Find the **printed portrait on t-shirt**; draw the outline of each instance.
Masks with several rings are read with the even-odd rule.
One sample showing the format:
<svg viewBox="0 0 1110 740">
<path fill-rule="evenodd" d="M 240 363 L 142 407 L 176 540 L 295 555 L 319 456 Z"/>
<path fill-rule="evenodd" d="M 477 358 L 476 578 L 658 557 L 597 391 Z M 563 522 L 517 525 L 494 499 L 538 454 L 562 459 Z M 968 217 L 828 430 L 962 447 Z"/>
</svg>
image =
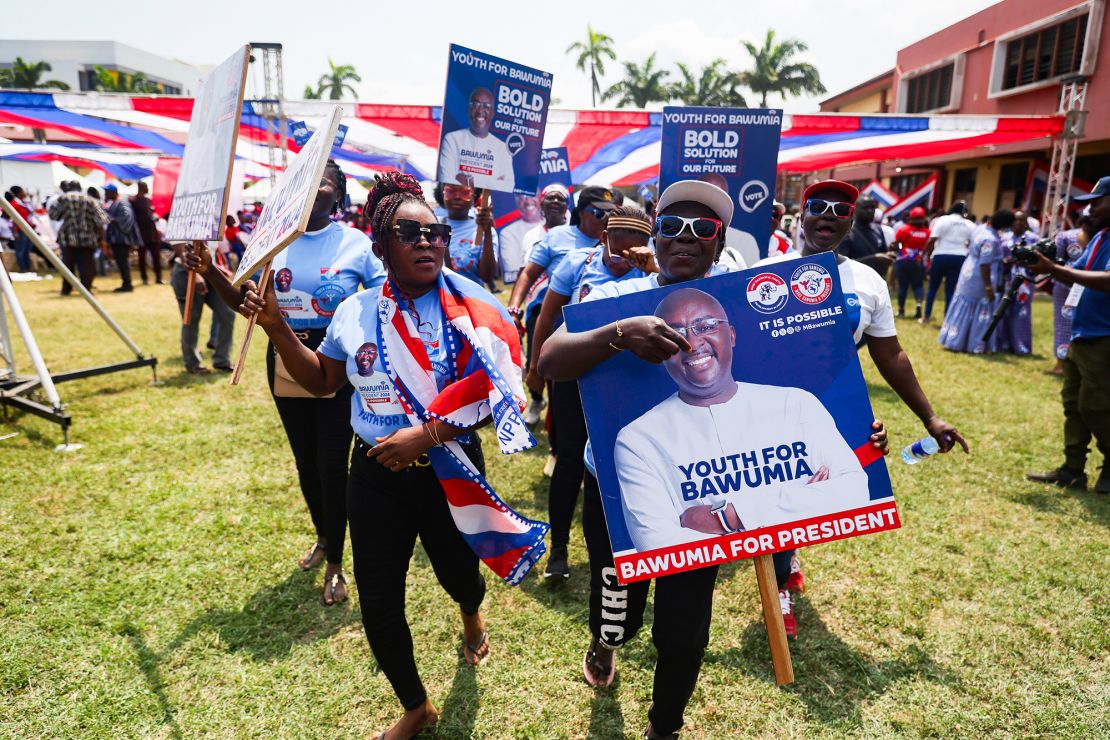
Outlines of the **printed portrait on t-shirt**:
<svg viewBox="0 0 1110 740">
<path fill-rule="evenodd" d="M 291 270 L 287 268 L 282 268 L 275 274 L 275 288 L 277 292 L 289 292 L 293 279 L 293 274 Z"/>
<path fill-rule="evenodd" d="M 355 355 L 355 361 L 357 368 L 358 375 L 365 377 L 370 377 L 375 373 L 374 366 L 378 356 L 378 348 L 376 344 L 368 342 L 361 345 L 358 349 Z"/>
</svg>

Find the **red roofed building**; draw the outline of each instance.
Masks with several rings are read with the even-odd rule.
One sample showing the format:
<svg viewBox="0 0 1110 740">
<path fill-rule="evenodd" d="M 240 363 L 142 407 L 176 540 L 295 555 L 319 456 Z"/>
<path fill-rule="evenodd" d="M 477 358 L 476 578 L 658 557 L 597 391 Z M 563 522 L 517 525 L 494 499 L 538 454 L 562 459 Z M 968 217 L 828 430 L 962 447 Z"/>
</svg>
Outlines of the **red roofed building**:
<svg viewBox="0 0 1110 740">
<path fill-rule="evenodd" d="M 1080 141 L 1075 177 L 1088 183 L 1110 173 L 1110 59 L 1100 59 L 1106 53 L 1100 42 L 1110 20 L 1105 13 L 1106 0 L 1004 0 L 898 51 L 894 69 L 821 102 L 822 111 L 993 115 L 1004 116 L 1058 113 L 1062 81 L 1079 75 L 1087 79 L 1085 135 Z M 894 191 L 902 195 L 936 171 L 942 176 L 943 206 L 957 198 L 968 199 L 973 212 L 981 216 L 1002 207 L 1018 207 L 1025 201 L 1034 171 L 1047 170 L 1052 150 L 1043 143 L 1034 142 L 998 147 L 985 157 L 982 151 L 951 155 L 928 161 L 885 162 L 878 165 L 837 168 L 835 176 L 864 184 L 877 175 Z M 1035 208 L 1041 206 L 1041 194 L 1034 186 L 1031 202 Z"/>
</svg>

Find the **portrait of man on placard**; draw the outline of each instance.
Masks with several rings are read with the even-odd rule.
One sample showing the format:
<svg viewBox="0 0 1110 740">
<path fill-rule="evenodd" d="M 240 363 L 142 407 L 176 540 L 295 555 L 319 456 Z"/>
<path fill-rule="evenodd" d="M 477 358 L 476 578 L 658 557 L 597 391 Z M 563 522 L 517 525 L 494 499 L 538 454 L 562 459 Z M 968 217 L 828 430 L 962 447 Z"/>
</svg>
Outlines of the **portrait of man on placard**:
<svg viewBox="0 0 1110 740">
<path fill-rule="evenodd" d="M 469 184 L 479 188 L 490 188 L 502 191 L 511 191 L 515 186 L 513 155 L 504 141 L 498 138 L 490 131 L 495 115 L 496 106 L 493 92 L 485 87 L 477 87 L 469 93 L 467 115 L 468 127 L 449 132 L 443 136 L 438 169 L 439 182 Z"/>
<path fill-rule="evenodd" d="M 802 388 L 737 382 L 732 371 L 736 332 L 719 300 L 700 290 L 689 288 L 670 293 L 658 305 L 654 314 L 687 339 L 691 351 L 680 351 L 662 364 L 678 390 L 619 431 L 613 453 L 627 529 L 637 552 L 863 507 L 870 503 L 867 476 L 854 452 L 838 430 L 832 416 L 817 397 Z"/>
</svg>

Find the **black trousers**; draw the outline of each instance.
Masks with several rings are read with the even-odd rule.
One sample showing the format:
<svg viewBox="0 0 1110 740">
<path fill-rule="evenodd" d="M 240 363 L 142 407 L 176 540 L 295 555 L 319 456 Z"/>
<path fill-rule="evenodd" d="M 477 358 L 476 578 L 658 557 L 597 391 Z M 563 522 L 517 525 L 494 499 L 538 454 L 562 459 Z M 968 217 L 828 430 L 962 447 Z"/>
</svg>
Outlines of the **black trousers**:
<svg viewBox="0 0 1110 740">
<path fill-rule="evenodd" d="M 301 490 L 308 508 L 318 539 L 327 540 L 326 555 L 328 564 L 341 564 L 343 555 L 347 526 L 346 494 L 348 474 L 347 462 L 353 435 L 350 422 L 352 386 L 346 384 L 331 398 L 290 398 L 273 396 L 294 457 Z M 271 343 L 267 349 L 267 373 L 271 394 L 274 387 L 275 352 Z M 316 332 L 316 344 L 324 331 Z"/>
<path fill-rule="evenodd" d="M 577 381 L 552 382 L 549 393 L 552 424 L 553 448 L 559 450 L 549 488 L 549 513 L 551 525 L 551 543 L 553 548 L 567 547 L 578 495 L 586 472 L 583 457 L 588 434 Z"/>
<path fill-rule="evenodd" d="M 526 375 L 530 367 L 530 358 L 532 350 L 534 333 L 540 310 L 540 306 L 530 310 L 526 305 L 525 326 L 525 336 L 527 348 L 527 354 L 523 357 L 524 363 L 523 371 Z M 542 393 L 537 393 L 529 389 L 530 396 L 536 400 L 542 399 Z"/>
<path fill-rule="evenodd" d="M 395 473 L 365 455 L 371 446 L 356 438 L 347 490 L 355 578 L 359 591 L 364 629 L 374 657 L 406 711 L 422 706 L 427 696 L 415 662 L 412 637 L 405 613 L 406 575 L 418 536 L 440 584 L 465 614 L 476 614 L 485 596 L 485 582 L 479 570 L 479 560 L 458 531 L 449 510 L 446 495 L 430 464 L 415 464 Z M 484 474 L 480 443 L 463 445 L 469 457 Z"/>
<path fill-rule="evenodd" d="M 75 272 L 79 277 L 82 285 L 87 289 L 91 289 L 96 275 L 95 246 L 87 248 L 81 247 L 62 247 L 62 262 L 71 272 Z M 69 295 L 74 288 L 67 282 L 63 282 L 61 288 L 62 295 Z"/>
<path fill-rule="evenodd" d="M 683 714 L 695 687 L 709 637 L 714 587 L 719 567 L 713 566 L 707 568 L 656 578 L 654 621 L 651 637 L 658 653 L 653 685 L 652 704 L 648 715 L 655 732 L 665 735 L 676 732 L 683 726 Z M 583 520 L 591 571 L 589 622 L 591 633 L 609 647 L 616 647 L 630 640 L 642 626 L 648 591 L 649 581 L 641 581 L 625 586 L 618 584 L 596 477 L 587 474 L 584 489 Z"/>
<path fill-rule="evenodd" d="M 131 287 L 132 283 L 131 278 L 129 260 L 130 250 L 130 245 L 122 244 L 112 244 L 111 248 L 115 262 L 121 278 L 121 287 Z"/>
<path fill-rule="evenodd" d="M 161 244 L 157 241 L 145 242 L 138 249 L 138 265 L 142 281 L 146 284 L 147 278 L 146 259 L 148 255 L 152 264 L 153 271 L 156 282 L 162 281 Z"/>
</svg>

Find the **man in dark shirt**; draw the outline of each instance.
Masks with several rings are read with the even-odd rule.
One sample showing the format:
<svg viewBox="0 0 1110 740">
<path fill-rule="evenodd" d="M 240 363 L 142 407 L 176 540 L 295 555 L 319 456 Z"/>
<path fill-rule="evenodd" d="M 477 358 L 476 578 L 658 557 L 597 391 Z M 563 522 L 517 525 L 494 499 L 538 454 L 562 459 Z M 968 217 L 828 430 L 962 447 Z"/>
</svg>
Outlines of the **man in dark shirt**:
<svg viewBox="0 0 1110 740">
<path fill-rule="evenodd" d="M 105 239 L 112 248 L 114 258 L 121 277 L 121 286 L 115 289 L 114 292 L 131 292 L 133 288 L 131 281 L 129 262 L 130 248 L 142 243 L 130 202 L 125 199 L 119 199 L 117 188 L 110 184 L 104 187 L 105 200 L 108 205 L 106 210 L 109 221 Z"/>
<path fill-rule="evenodd" d="M 143 285 L 148 284 L 146 265 L 146 257 L 149 253 L 155 279 L 157 284 L 164 284 L 162 277 L 161 252 L 161 240 L 157 231 L 153 206 L 148 194 L 148 187 L 146 183 L 140 181 L 137 185 L 138 192 L 131 202 L 134 219 L 138 227 L 142 241 L 138 253 L 138 264 Z"/>
<path fill-rule="evenodd" d="M 882 230 L 874 221 L 877 202 L 874 198 L 866 195 L 859 197 L 856 201 L 853 225 L 849 233 L 839 245 L 838 252 L 846 257 L 860 262 L 874 269 L 885 279 L 890 266 L 894 260 L 894 254 L 890 251 Z"/>
</svg>

